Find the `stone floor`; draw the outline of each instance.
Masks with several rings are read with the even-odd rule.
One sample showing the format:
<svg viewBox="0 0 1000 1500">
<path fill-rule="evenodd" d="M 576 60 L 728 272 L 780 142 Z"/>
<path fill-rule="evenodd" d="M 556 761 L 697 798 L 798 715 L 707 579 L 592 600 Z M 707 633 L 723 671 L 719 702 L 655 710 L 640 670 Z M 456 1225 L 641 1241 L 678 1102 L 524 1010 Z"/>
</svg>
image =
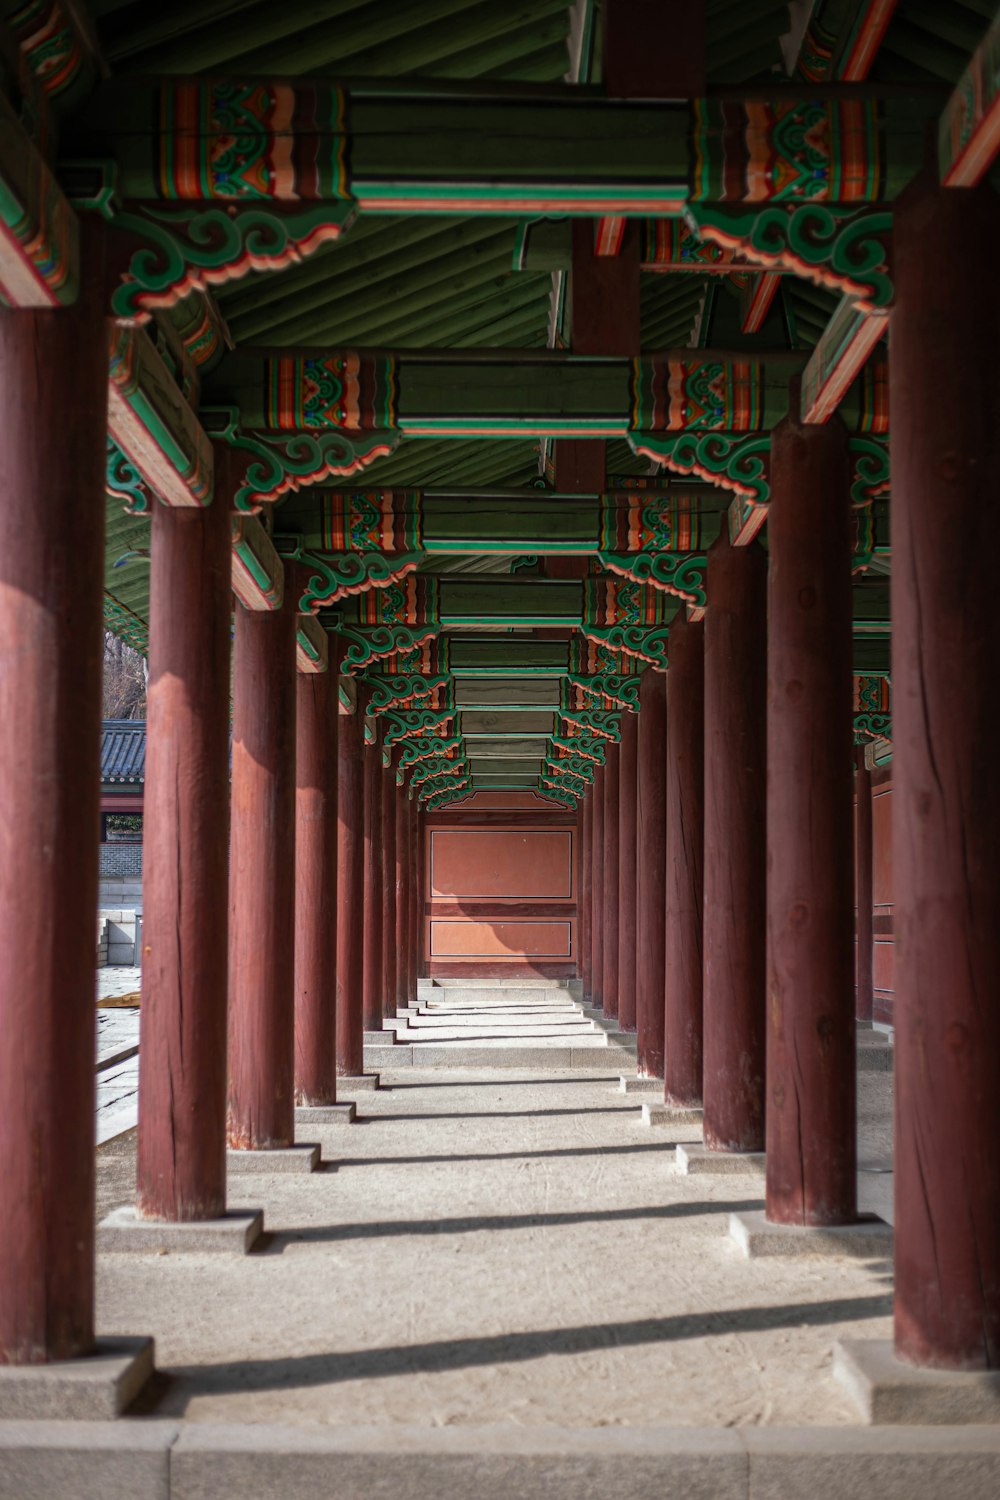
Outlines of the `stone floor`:
<svg viewBox="0 0 1000 1500">
<path fill-rule="evenodd" d="M 231 1179 L 230 1205 L 264 1207 L 266 1239 L 251 1256 L 101 1254 L 98 1269 L 98 1318 L 101 1331 L 155 1334 L 159 1375 L 134 1414 L 197 1423 L 390 1424 L 600 1427 L 656 1426 L 852 1425 L 861 1420 L 831 1376 L 832 1343 L 841 1336 L 886 1337 L 890 1330 L 891 1265 L 885 1261 L 746 1261 L 728 1236 L 728 1214 L 762 1203 L 759 1177 L 683 1177 L 673 1169 L 674 1143 L 699 1139 L 699 1130 L 648 1130 L 640 1125 L 640 1100 L 619 1092 L 617 1070 L 411 1067 L 384 1075 L 384 1089 L 358 1095 L 358 1123 L 311 1129 L 327 1164 L 313 1176 L 272 1174 Z M 860 1072 L 860 1155 L 862 1204 L 887 1209 L 891 1159 L 891 1072 Z M 132 1199 L 134 1137 L 124 1135 L 99 1152 L 99 1213 Z M 533 1049 L 539 1018 L 523 1015 L 524 1043 Z M 517 1016 L 504 1018 L 505 1042 L 517 1041 Z"/>
</svg>

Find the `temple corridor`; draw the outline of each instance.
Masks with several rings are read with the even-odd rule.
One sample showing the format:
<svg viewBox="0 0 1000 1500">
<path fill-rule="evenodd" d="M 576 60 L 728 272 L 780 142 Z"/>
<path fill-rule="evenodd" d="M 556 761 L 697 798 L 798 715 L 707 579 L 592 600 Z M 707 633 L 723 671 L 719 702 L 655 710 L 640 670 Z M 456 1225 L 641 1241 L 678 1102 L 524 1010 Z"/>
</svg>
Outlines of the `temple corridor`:
<svg viewBox="0 0 1000 1500">
<path fill-rule="evenodd" d="M 877 1256 L 747 1260 L 728 1235 L 729 1214 L 763 1207 L 763 1173 L 681 1175 L 675 1165 L 675 1146 L 701 1143 L 699 1126 L 644 1126 L 642 1109 L 657 1093 L 622 1090 L 630 1049 L 610 1043 L 564 987 L 496 988 L 483 985 L 438 991 L 399 1030 L 401 1046 L 431 1033 L 468 1060 L 494 1048 L 497 1065 L 420 1067 L 415 1043 L 413 1065 L 383 1067 L 380 1089 L 340 1093 L 358 1104 L 354 1124 L 299 1127 L 296 1135 L 322 1144 L 319 1171 L 230 1175 L 230 1208 L 264 1207 L 266 1232 L 249 1256 L 98 1254 L 98 1330 L 109 1334 L 141 1325 L 156 1338 L 157 1374 L 130 1414 L 208 1423 L 345 1424 L 352 1423 L 622 1425 L 859 1424 L 861 1414 L 831 1376 L 831 1349 L 836 1338 L 888 1336 L 891 1316 L 891 1264 Z M 886 1180 L 869 1169 L 888 1166 L 891 1072 L 859 1070 L 859 1196 L 871 1208 Z M 134 1146 L 128 1136 L 99 1156 L 99 1216 L 134 1197 Z M 591 1036 L 586 1066 L 546 1068 L 537 1057 L 542 1046 L 559 1055 Z"/>
</svg>

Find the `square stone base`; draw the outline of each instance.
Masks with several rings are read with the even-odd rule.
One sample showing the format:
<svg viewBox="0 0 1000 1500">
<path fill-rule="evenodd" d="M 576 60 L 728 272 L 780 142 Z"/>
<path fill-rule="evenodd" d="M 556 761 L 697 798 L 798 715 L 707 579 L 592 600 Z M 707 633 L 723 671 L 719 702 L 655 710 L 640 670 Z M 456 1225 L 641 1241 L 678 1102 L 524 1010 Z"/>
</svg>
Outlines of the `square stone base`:
<svg viewBox="0 0 1000 1500">
<path fill-rule="evenodd" d="M 619 1080 L 618 1091 L 625 1094 L 636 1093 L 645 1093 L 654 1094 L 662 1098 L 664 1085 L 663 1079 L 641 1077 L 636 1075 L 621 1075 Z"/>
<path fill-rule="evenodd" d="M 298 1172 L 307 1173 L 315 1171 L 319 1164 L 321 1148 L 318 1144 L 297 1144 L 293 1146 L 268 1149 L 227 1149 L 227 1170 L 231 1173 L 252 1174 Z"/>
<path fill-rule="evenodd" d="M 393 1029 L 380 1029 L 378 1030 L 365 1030 L 363 1034 L 363 1047 L 369 1047 L 395 1046 L 397 1038 Z"/>
<path fill-rule="evenodd" d="M 325 1106 L 297 1106 L 295 1112 L 295 1124 L 315 1124 L 319 1125 L 336 1124 L 350 1124 L 356 1120 L 356 1104 L 352 1101 Z"/>
<path fill-rule="evenodd" d="M 693 1145 L 678 1145 L 675 1154 L 675 1163 L 678 1171 L 685 1175 L 705 1174 L 720 1175 L 747 1175 L 764 1178 L 766 1170 L 766 1158 L 764 1153 L 731 1152 L 711 1150 L 703 1146 Z"/>
<path fill-rule="evenodd" d="M 129 1252 L 212 1252 L 247 1253 L 261 1234 L 263 1227 L 263 1210 L 228 1211 L 222 1218 L 187 1222 L 171 1222 L 139 1217 L 134 1206 L 124 1206 L 113 1211 L 98 1226 L 97 1243 L 99 1251 L 112 1253 Z"/>
<path fill-rule="evenodd" d="M 872 1215 L 860 1215 L 857 1223 L 834 1226 L 803 1226 L 772 1223 L 766 1219 L 764 1210 L 729 1215 L 730 1234 L 749 1259 L 763 1256 L 860 1257 L 891 1257 L 893 1250 L 893 1230 L 886 1222 Z"/>
<path fill-rule="evenodd" d="M 349 1095 L 358 1092 L 378 1090 L 380 1086 L 380 1076 L 377 1072 L 367 1071 L 359 1075 L 346 1075 L 338 1076 L 337 1083 L 338 1091 Z"/>
<path fill-rule="evenodd" d="M 963 1372 L 915 1367 L 896 1359 L 892 1340 L 840 1340 L 834 1345 L 833 1372 L 835 1378 L 855 1401 L 866 1421 L 879 1425 L 965 1425 L 1000 1422 L 1000 1371 Z"/>
<path fill-rule="evenodd" d="M 154 1372 L 154 1341 L 147 1337 L 115 1337 L 96 1339 L 94 1352 L 89 1356 L 42 1365 L 0 1365 L 0 1420 L 110 1421 L 119 1416 L 131 1403 Z"/>
<path fill-rule="evenodd" d="M 667 1128 L 701 1126 L 704 1113 L 699 1109 L 679 1109 L 660 1102 L 648 1102 L 641 1105 L 641 1122 L 644 1127 Z"/>
</svg>

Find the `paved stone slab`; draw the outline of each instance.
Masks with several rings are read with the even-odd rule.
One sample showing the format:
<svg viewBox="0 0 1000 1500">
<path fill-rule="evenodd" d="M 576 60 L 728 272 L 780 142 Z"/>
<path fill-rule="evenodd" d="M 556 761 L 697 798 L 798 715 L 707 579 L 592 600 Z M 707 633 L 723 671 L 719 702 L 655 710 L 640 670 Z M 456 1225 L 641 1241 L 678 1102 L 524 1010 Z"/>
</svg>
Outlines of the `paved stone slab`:
<svg viewBox="0 0 1000 1500">
<path fill-rule="evenodd" d="M 25 1420 L 107 1421 L 115 1419 L 129 1405 L 153 1373 L 154 1345 L 152 1338 L 134 1337 L 98 1338 L 94 1353 L 83 1358 L 29 1366 L 0 1365 L 0 1421 Z"/>
<path fill-rule="evenodd" d="M 621 1076 L 619 1080 L 618 1091 L 625 1094 L 636 1093 L 648 1093 L 657 1095 L 662 1098 L 664 1087 L 664 1080 L 660 1078 L 647 1078 L 627 1074 Z"/>
<path fill-rule="evenodd" d="M 641 1122 L 643 1126 L 655 1128 L 668 1128 L 701 1126 L 703 1117 L 702 1110 L 688 1110 L 678 1109 L 661 1102 L 648 1102 L 641 1105 Z"/>
<path fill-rule="evenodd" d="M 675 1159 L 677 1170 L 685 1175 L 705 1174 L 716 1175 L 746 1175 L 763 1178 L 766 1172 L 766 1157 L 764 1153 L 744 1153 L 715 1151 L 699 1145 L 677 1145 Z"/>
<path fill-rule="evenodd" d="M 224 1217 L 209 1220 L 175 1223 L 139 1218 L 134 1206 L 122 1206 L 112 1211 L 98 1226 L 97 1243 L 99 1251 L 107 1253 L 145 1252 L 150 1253 L 248 1253 L 263 1231 L 263 1210 L 230 1210 Z"/>
<path fill-rule="evenodd" d="M 357 1092 L 369 1092 L 377 1090 L 380 1086 L 380 1074 L 374 1071 L 367 1071 L 360 1075 L 339 1075 L 337 1079 L 337 1091 L 348 1095 Z"/>
<path fill-rule="evenodd" d="M 730 1234 L 749 1259 L 764 1256 L 880 1257 L 893 1255 L 893 1230 L 884 1221 L 873 1216 L 861 1216 L 856 1224 L 840 1226 L 808 1227 L 769 1223 L 763 1210 L 729 1215 Z"/>
<path fill-rule="evenodd" d="M 228 1173 L 252 1174 L 297 1172 L 313 1172 L 319 1164 L 321 1149 L 318 1144 L 296 1142 L 295 1146 L 263 1150 L 253 1149 L 227 1150 L 227 1169 Z"/>
<path fill-rule="evenodd" d="M 66 1421 L 0 1422 L 0 1500 L 169 1500 L 169 1452 L 180 1429 L 172 1422 L 131 1419 L 125 1424 Z"/>
<path fill-rule="evenodd" d="M 749 1486 L 746 1500 L 848 1500 L 852 1497 L 873 1496 L 880 1500 L 995 1500 L 1000 1490 L 1000 1430 L 983 1427 L 939 1428 L 792 1428 L 744 1427 L 740 1435 L 749 1455 Z"/>
<path fill-rule="evenodd" d="M 958 1425 L 1000 1423 L 1000 1371 L 966 1372 L 918 1368 L 896 1360 L 891 1340 L 843 1340 L 834 1345 L 834 1377 L 851 1395 L 865 1419 L 873 1424 Z"/>
<path fill-rule="evenodd" d="M 297 1106 L 295 1112 L 295 1121 L 297 1125 L 322 1124 L 350 1124 L 356 1120 L 356 1102 L 350 1101 L 326 1106 Z"/>
<path fill-rule="evenodd" d="M 387 1424 L 379 1427 L 318 1429 L 191 1424 L 182 1431 L 171 1453 L 171 1500 L 312 1500 L 334 1494 L 350 1500 L 367 1495 L 390 1500 L 512 1500 L 593 1500 L 612 1494 L 616 1500 L 746 1500 L 748 1459 L 738 1434 L 726 1429 L 687 1428 L 586 1430 L 531 1426 L 421 1428 Z"/>
</svg>

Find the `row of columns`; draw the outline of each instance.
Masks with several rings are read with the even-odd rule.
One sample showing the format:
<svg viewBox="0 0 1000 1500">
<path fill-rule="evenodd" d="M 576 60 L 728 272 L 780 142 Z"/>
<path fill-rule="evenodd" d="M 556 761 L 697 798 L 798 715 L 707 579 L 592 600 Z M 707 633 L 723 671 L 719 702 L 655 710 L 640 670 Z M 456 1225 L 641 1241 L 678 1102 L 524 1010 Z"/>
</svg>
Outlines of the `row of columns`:
<svg viewBox="0 0 1000 1500">
<path fill-rule="evenodd" d="M 232 602 L 229 454 L 216 448 L 216 499 L 204 510 L 155 507 L 152 514 L 137 1205 L 139 1215 L 173 1222 L 217 1219 L 226 1212 L 226 1148 L 280 1149 L 294 1144 L 296 1104 L 331 1104 L 339 1076 L 363 1071 L 363 1032 L 415 991 L 420 945 L 418 807 L 382 760 L 382 745 L 364 748 L 364 701 L 343 713 L 336 637 L 327 673 L 296 672 L 297 580 L 288 572 L 281 608 L 258 614 Z M 54 313 L 0 309 L 0 1052 L 0 1115 L 5 1146 L 0 1203 L 7 1239 L 0 1289 L 0 1363 L 40 1363 L 87 1354 L 94 1346 L 94 1011 L 107 395 L 106 340 L 98 249 L 87 236 L 88 270 L 80 303 Z"/>
<path fill-rule="evenodd" d="M 679 619 L 671 631 L 669 670 L 642 673 L 635 773 L 621 749 L 606 758 L 582 809 L 584 988 L 622 1025 L 621 951 L 634 943 L 622 911 L 634 892 L 637 1054 L 640 1074 L 663 1079 L 667 1105 L 703 1107 L 705 1146 L 718 1151 L 766 1151 L 766 1214 L 772 1222 L 805 1226 L 848 1224 L 857 1218 L 850 474 L 846 433 L 837 418 L 823 426 L 802 426 L 794 409 L 772 434 L 767 547 L 732 548 L 724 535 L 709 551 L 705 623 Z M 1000 988 L 1000 792 L 992 764 L 1000 728 L 1000 554 L 988 528 L 1000 461 L 997 374 L 990 333 L 1000 324 L 1000 296 L 986 259 L 1000 227 L 998 199 L 990 188 L 960 191 L 921 182 L 893 206 L 895 301 L 890 323 L 895 931 L 895 1313 L 897 1354 L 915 1364 L 964 1369 L 1000 1367 Z M 617 814 L 621 842 L 608 859 L 607 820 Z M 857 994 L 870 1018 L 870 976 L 861 967 Z"/>
</svg>

